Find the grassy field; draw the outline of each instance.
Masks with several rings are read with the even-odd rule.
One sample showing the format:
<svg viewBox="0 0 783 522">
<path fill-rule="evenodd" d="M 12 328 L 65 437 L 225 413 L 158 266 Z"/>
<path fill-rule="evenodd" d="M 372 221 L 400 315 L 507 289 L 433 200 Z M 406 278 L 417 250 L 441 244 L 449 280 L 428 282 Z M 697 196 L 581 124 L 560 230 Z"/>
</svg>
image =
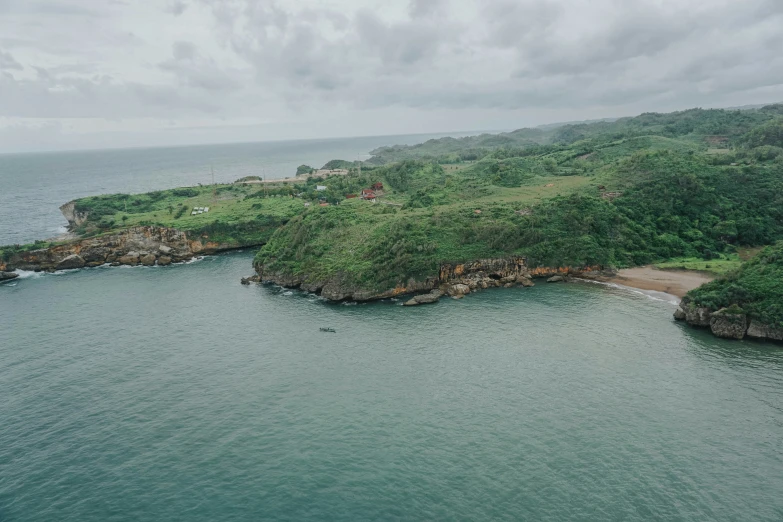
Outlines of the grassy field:
<svg viewBox="0 0 783 522">
<path fill-rule="evenodd" d="M 738 255 L 735 255 L 724 258 L 707 260 L 696 258 L 676 258 L 669 261 L 656 263 L 653 265 L 657 268 L 665 270 L 690 270 L 709 273 L 716 275 L 723 275 L 740 267 L 742 262 Z"/>
</svg>

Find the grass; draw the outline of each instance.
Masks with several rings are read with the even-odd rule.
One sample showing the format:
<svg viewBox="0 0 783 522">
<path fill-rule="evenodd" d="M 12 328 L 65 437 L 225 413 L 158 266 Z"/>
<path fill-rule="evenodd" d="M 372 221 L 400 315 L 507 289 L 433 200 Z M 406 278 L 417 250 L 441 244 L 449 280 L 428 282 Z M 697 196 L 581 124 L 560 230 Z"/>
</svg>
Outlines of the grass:
<svg viewBox="0 0 783 522">
<path fill-rule="evenodd" d="M 738 255 L 734 254 L 721 259 L 706 260 L 697 258 L 677 258 L 664 262 L 653 264 L 656 268 L 664 270 L 689 270 L 709 273 L 715 275 L 723 275 L 737 269 L 741 266 L 742 261 Z"/>
</svg>

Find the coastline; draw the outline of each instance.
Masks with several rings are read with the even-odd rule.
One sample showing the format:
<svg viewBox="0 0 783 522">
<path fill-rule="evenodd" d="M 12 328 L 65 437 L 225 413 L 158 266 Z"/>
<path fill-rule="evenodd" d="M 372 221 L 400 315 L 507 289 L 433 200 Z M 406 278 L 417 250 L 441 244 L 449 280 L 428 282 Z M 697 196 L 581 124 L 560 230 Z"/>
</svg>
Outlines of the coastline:
<svg viewBox="0 0 783 522">
<path fill-rule="evenodd" d="M 661 270 L 650 265 L 619 270 L 616 275 L 608 277 L 602 276 L 591 278 L 597 281 L 616 284 L 641 290 L 660 292 L 674 296 L 681 299 L 685 296 L 687 292 L 715 279 L 712 275 L 702 272 L 682 270 Z"/>
</svg>

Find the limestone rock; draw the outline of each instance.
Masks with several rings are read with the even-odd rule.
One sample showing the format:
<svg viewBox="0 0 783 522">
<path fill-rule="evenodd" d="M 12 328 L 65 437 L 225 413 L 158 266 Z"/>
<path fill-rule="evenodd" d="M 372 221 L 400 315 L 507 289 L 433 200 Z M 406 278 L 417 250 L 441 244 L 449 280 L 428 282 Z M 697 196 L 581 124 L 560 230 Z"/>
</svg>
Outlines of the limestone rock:
<svg viewBox="0 0 783 522">
<path fill-rule="evenodd" d="M 779 341 L 783 341 L 783 328 L 774 327 L 760 322 L 759 320 L 752 319 L 746 333 L 748 337 L 760 339 L 766 339 Z"/>
<path fill-rule="evenodd" d="M 451 298 L 455 300 L 459 300 L 464 298 L 464 295 L 462 294 L 458 294 L 456 295 L 452 295 Z"/>
<path fill-rule="evenodd" d="M 142 265 L 147 266 L 152 266 L 155 264 L 156 258 L 154 254 L 149 253 L 139 258 Z"/>
<path fill-rule="evenodd" d="M 162 266 L 166 266 L 171 264 L 172 262 L 172 258 L 168 256 L 163 255 L 158 258 L 158 265 Z"/>
<path fill-rule="evenodd" d="M 260 276 L 256 275 L 248 277 L 244 278 L 241 278 L 241 284 L 245 285 L 249 285 L 251 283 L 257 283 L 261 282 Z"/>
<path fill-rule="evenodd" d="M 518 284 L 524 287 L 531 287 L 535 286 L 535 283 L 530 279 L 523 277 L 519 277 L 521 278 L 517 278 L 517 280 Z"/>
<path fill-rule="evenodd" d="M 446 293 L 452 297 L 457 296 L 463 296 L 466 294 L 470 293 L 471 289 L 468 285 L 459 283 L 447 286 Z"/>
<path fill-rule="evenodd" d="M 514 283 L 510 282 L 505 284 L 504 283 L 504 288 L 510 288 L 514 286 Z"/>
<path fill-rule="evenodd" d="M 547 279 L 548 284 L 549 283 L 560 282 L 566 281 L 564 277 L 559 275 L 555 275 Z"/>
<path fill-rule="evenodd" d="M 73 254 L 66 257 L 59 262 L 56 267 L 57 270 L 72 269 L 83 268 L 86 264 L 83 258 L 77 254 Z"/>
<path fill-rule="evenodd" d="M 428 294 L 423 294 L 415 296 L 411 299 L 403 304 L 406 306 L 413 306 L 423 304 L 430 304 L 438 302 L 441 296 L 441 291 L 435 290 Z"/>
<path fill-rule="evenodd" d="M 673 315 L 674 315 L 674 319 L 678 321 L 682 321 L 686 319 L 686 314 L 684 310 L 680 307 L 678 307 L 675 311 Z"/>
<path fill-rule="evenodd" d="M 135 265 L 139 263 L 139 253 L 134 251 L 130 251 L 126 255 L 120 256 L 117 260 L 120 264 L 129 265 Z"/>
<path fill-rule="evenodd" d="M 158 248 L 159 251 L 163 254 L 167 255 L 171 253 L 172 252 L 172 248 L 166 245 L 160 245 Z"/>
<path fill-rule="evenodd" d="M 2 271 L 1 273 L 0 271 L 0 281 L 5 281 L 17 278 L 18 274 L 11 272 L 6 272 Z"/>
<path fill-rule="evenodd" d="M 694 326 L 710 326 L 711 309 L 704 307 L 697 307 L 691 304 L 685 309 L 686 319 L 685 319 L 687 323 Z"/>
<path fill-rule="evenodd" d="M 745 314 L 732 312 L 725 308 L 711 314 L 710 321 L 710 328 L 713 334 L 719 337 L 737 339 L 742 339 L 745 335 L 747 328 L 747 318 Z"/>
</svg>

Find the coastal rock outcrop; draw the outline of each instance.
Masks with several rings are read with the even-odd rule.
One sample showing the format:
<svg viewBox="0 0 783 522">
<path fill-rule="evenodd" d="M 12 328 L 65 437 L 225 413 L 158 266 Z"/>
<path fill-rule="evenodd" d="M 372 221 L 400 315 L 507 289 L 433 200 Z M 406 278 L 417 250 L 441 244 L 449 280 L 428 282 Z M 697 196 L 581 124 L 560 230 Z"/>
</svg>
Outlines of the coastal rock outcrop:
<svg viewBox="0 0 783 522">
<path fill-rule="evenodd" d="M 85 260 L 77 254 L 71 254 L 58 262 L 55 268 L 58 270 L 73 269 L 83 268 L 86 264 Z"/>
<path fill-rule="evenodd" d="M 149 266 L 156 264 L 161 265 L 186 261 L 198 255 L 233 249 L 243 245 L 228 243 L 213 242 L 203 235 L 191 239 L 186 232 L 170 228 L 149 226 L 138 226 L 115 233 L 81 239 L 77 239 L 43 248 L 16 252 L 0 261 L 0 270 L 9 272 L 16 269 L 40 271 L 47 271 L 97 266 L 107 263 L 114 266 L 145 264 Z"/>
<path fill-rule="evenodd" d="M 747 316 L 743 313 L 739 313 L 730 309 L 725 308 L 711 314 L 710 319 L 710 329 L 713 334 L 719 337 L 725 338 L 742 339 L 748 327 L 747 320 Z"/>
<path fill-rule="evenodd" d="M 263 264 L 253 265 L 262 282 L 281 285 L 290 288 L 300 288 L 305 291 L 317 293 L 329 300 L 338 301 L 350 300 L 359 301 L 368 301 L 424 292 L 438 288 L 444 293 L 457 298 L 479 289 L 518 286 L 527 287 L 535 286 L 532 277 L 555 277 L 564 280 L 571 274 L 580 275 L 586 272 L 602 270 L 602 267 L 590 266 L 581 268 L 567 267 L 548 268 L 543 266 L 532 270 L 526 266 L 526 259 L 521 257 L 511 257 L 494 259 L 481 259 L 465 263 L 441 265 L 437 277 L 427 277 L 423 279 L 411 278 L 406 282 L 398 282 L 395 286 L 380 290 L 372 286 L 382 286 L 377 284 L 357 282 L 354 275 L 339 273 L 326 277 L 317 278 L 305 273 L 295 274 L 277 270 L 271 270 Z M 415 301 L 415 297 L 407 302 Z"/>
<path fill-rule="evenodd" d="M 139 261 L 142 265 L 147 266 L 152 266 L 154 265 L 156 261 L 156 256 L 153 254 L 149 253 L 139 257 Z"/>
<path fill-rule="evenodd" d="M 433 290 L 431 293 L 425 294 L 417 295 L 408 301 L 404 303 L 404 306 L 412 306 L 424 304 L 432 304 L 438 302 L 442 294 L 439 290 Z"/>
<path fill-rule="evenodd" d="M 783 328 L 775 327 L 762 323 L 757 320 L 751 320 L 746 332 L 747 337 L 751 338 L 772 340 L 777 341 L 783 341 Z"/>
<path fill-rule="evenodd" d="M 565 278 L 564 277 L 559 275 L 555 275 L 547 279 L 547 282 L 550 283 L 561 282 L 565 281 Z"/>
<path fill-rule="evenodd" d="M 710 326 L 710 318 L 712 313 L 710 309 L 706 307 L 698 307 L 689 303 L 684 306 L 683 309 L 685 313 L 685 321 L 689 324 L 694 326 L 705 327 Z"/>
<path fill-rule="evenodd" d="M 6 281 L 17 278 L 18 274 L 11 272 L 0 271 L 0 282 Z"/>
</svg>

